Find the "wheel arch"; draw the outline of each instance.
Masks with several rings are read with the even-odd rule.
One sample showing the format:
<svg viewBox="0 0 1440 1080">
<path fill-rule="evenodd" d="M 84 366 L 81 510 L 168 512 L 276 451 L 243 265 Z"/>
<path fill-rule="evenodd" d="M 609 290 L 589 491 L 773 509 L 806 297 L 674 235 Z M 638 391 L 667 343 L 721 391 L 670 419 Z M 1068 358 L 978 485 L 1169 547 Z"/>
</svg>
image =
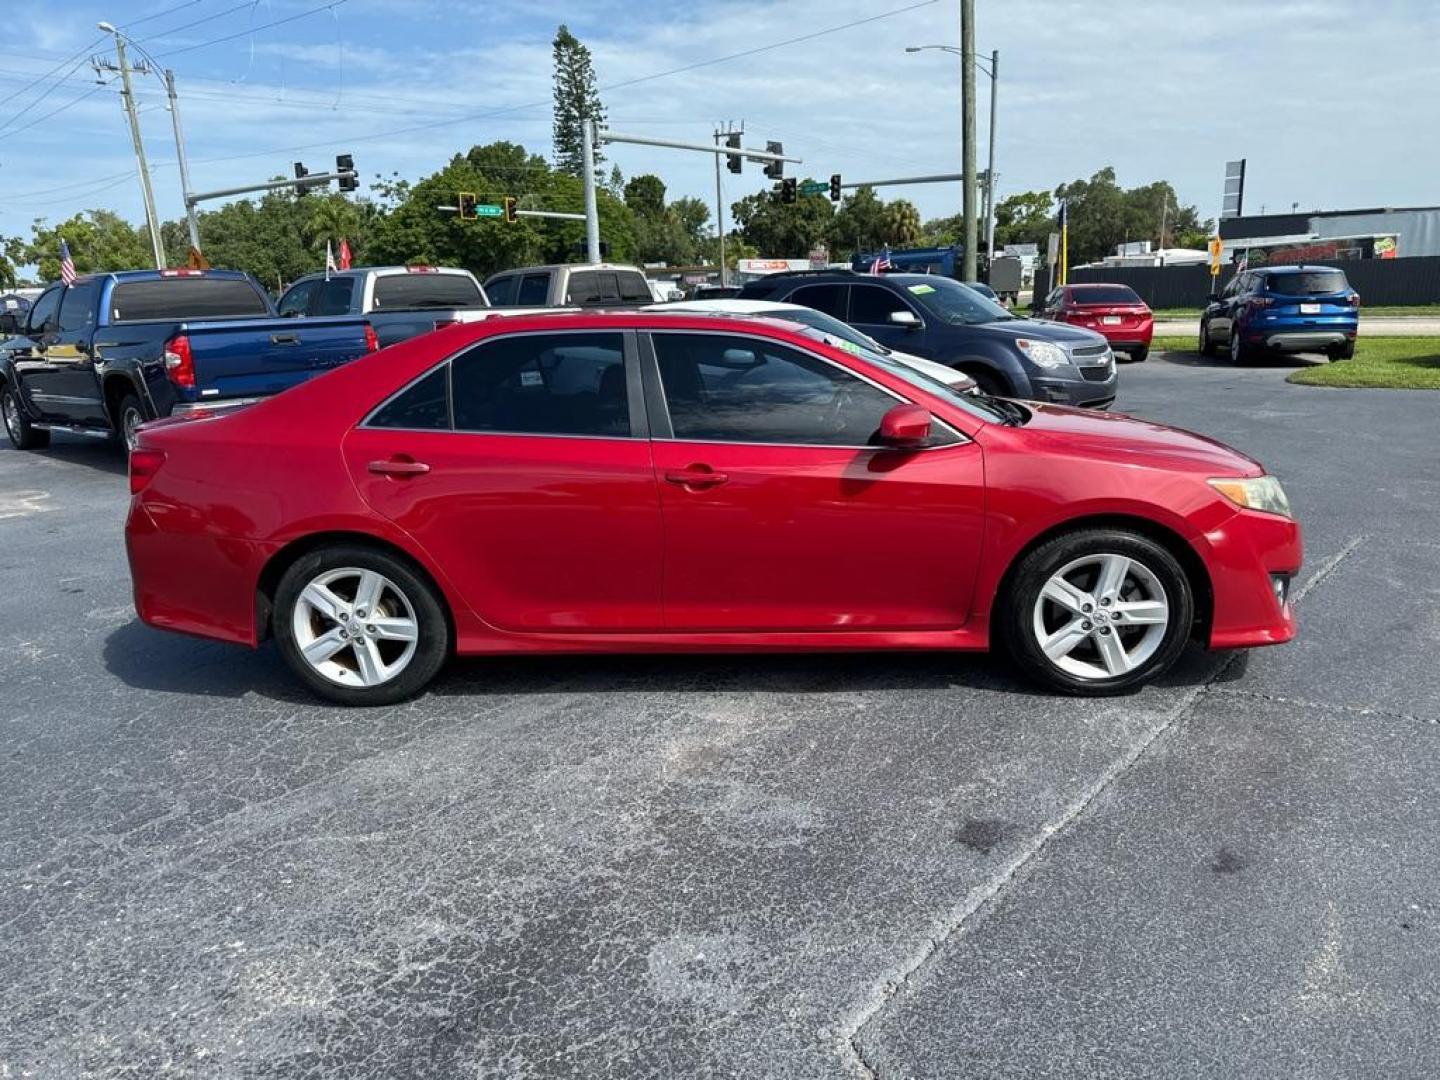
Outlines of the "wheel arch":
<svg viewBox="0 0 1440 1080">
<path fill-rule="evenodd" d="M 147 397 L 131 376 L 123 372 L 111 371 L 103 377 L 101 388 L 107 415 L 116 431 L 120 430 L 119 415 L 120 404 L 127 394 L 134 394 L 141 404 L 142 410 L 146 409 Z"/>
<path fill-rule="evenodd" d="M 1015 553 L 1005 568 L 990 603 L 990 626 L 995 626 L 1000 608 L 1008 602 L 1008 595 L 1019 566 L 1031 552 L 1062 535 L 1094 529 L 1111 528 L 1134 532 L 1159 544 L 1175 557 L 1190 584 L 1195 604 L 1195 616 L 1190 635 L 1204 641 L 1213 615 L 1213 588 L 1209 573 L 1199 553 L 1181 534 L 1165 525 L 1147 518 L 1122 512 L 1092 514 L 1059 522 L 1035 535 Z"/>
<path fill-rule="evenodd" d="M 450 599 L 444 587 L 421 561 L 398 544 L 368 533 L 345 530 L 315 532 L 292 540 L 273 554 L 262 568 L 256 585 L 255 606 L 255 639 L 257 644 L 271 636 L 275 594 L 281 579 L 289 568 L 302 557 L 323 548 L 339 545 L 367 547 L 401 561 L 434 589 L 445 617 L 452 647 L 456 639 L 456 622 Z"/>
</svg>

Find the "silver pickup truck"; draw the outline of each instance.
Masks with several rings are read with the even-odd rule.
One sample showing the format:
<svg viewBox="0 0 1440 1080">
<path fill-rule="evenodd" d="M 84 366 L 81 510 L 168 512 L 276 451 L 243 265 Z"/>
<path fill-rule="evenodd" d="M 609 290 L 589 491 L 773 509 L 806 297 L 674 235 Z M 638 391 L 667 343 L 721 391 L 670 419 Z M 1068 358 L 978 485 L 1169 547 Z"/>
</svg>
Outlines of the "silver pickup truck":
<svg viewBox="0 0 1440 1080">
<path fill-rule="evenodd" d="M 361 267 L 309 275 L 296 281 L 283 295 L 277 307 L 282 318 L 346 315 L 364 316 L 373 327 L 382 348 L 456 322 L 476 321 L 496 314 L 475 276 L 464 269 L 422 266 Z"/>
</svg>

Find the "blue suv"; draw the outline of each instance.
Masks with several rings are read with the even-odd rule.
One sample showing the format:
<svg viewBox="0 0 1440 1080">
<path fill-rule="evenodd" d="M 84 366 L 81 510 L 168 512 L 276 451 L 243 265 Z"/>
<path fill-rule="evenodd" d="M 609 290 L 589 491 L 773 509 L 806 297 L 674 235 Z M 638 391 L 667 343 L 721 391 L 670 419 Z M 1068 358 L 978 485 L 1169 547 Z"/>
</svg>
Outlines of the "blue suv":
<svg viewBox="0 0 1440 1080">
<path fill-rule="evenodd" d="M 938 275 L 896 273 L 866 276 L 845 270 L 776 273 L 747 283 L 740 292 L 741 299 L 770 300 L 803 305 L 831 314 L 894 350 L 914 354 L 969 374 L 986 394 L 1097 408 L 1109 406 L 1116 396 L 1117 377 L 1114 356 L 1104 336 L 1087 329 L 1020 318 L 954 279 Z"/>
<path fill-rule="evenodd" d="M 1227 349 L 1232 362 L 1240 364 L 1267 350 L 1282 352 L 1325 351 L 1332 360 L 1353 358 L 1359 318 L 1359 297 L 1342 271 L 1331 266 L 1272 266 L 1238 272 L 1219 295 L 1212 295 L 1200 319 L 1199 352 L 1216 356 L 1222 348 Z"/>
</svg>

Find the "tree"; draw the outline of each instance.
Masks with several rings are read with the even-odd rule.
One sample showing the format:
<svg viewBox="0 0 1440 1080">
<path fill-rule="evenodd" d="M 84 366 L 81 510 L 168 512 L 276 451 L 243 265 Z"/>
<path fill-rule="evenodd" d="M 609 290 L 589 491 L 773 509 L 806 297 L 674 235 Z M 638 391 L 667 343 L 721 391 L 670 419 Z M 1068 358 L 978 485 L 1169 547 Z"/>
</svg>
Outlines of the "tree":
<svg viewBox="0 0 1440 1080">
<path fill-rule="evenodd" d="M 813 246 L 826 238 L 834 212 L 828 197 L 821 195 L 799 195 L 795 203 L 784 204 L 778 191 L 769 190 L 748 196 L 732 205 L 733 218 L 743 238 L 767 257 L 806 257 Z"/>
<path fill-rule="evenodd" d="M 324 251 L 328 243 L 333 253 L 338 253 L 341 240 L 351 241 L 353 255 L 361 246 L 361 215 L 355 204 L 339 193 L 318 198 L 312 197 L 306 201 L 304 233 L 311 248 L 317 252 Z"/>
<path fill-rule="evenodd" d="M 1098 170 L 1089 180 L 1078 180 L 1056 187 L 1056 197 L 1065 199 L 1068 205 L 1070 262 L 1074 264 L 1102 259 L 1122 243 L 1147 240 L 1159 245 L 1162 217 L 1165 221 L 1167 246 L 1172 235 L 1195 237 L 1205 231 L 1209 222 L 1202 222 L 1195 208 L 1179 206 L 1170 183 L 1161 181 L 1126 190 L 1118 186 L 1114 167 Z"/>
<path fill-rule="evenodd" d="M 886 244 L 901 246 L 914 244 L 920 239 L 922 231 L 920 214 L 914 204 L 905 199 L 898 199 L 884 206 L 883 219 L 883 237 Z"/>
<path fill-rule="evenodd" d="M 31 240 L 16 251 L 17 261 L 20 265 L 36 264 L 41 282 L 58 280 L 60 272 L 60 245 L 62 237 L 69 247 L 77 272 L 109 271 L 149 267 L 153 262 L 153 255 L 146 230 L 130 224 L 111 210 L 95 209 L 78 214 L 52 227 L 46 225 L 45 219 L 38 219 L 33 223 Z"/>
<path fill-rule="evenodd" d="M 582 121 L 588 118 L 598 124 L 605 120 L 605 112 L 598 95 L 590 51 L 562 23 L 552 43 L 554 64 L 553 81 L 554 108 L 553 117 L 553 141 L 555 166 L 561 171 L 579 179 L 583 171 Z M 594 156 L 594 163 L 599 177 L 599 168 L 604 159 L 597 146 Z"/>
<path fill-rule="evenodd" d="M 997 202 L 995 209 L 996 245 L 1033 243 L 1043 249 L 1048 241 L 1048 236 L 1056 227 L 1052 196 L 1043 190 L 1013 194 Z"/>
<path fill-rule="evenodd" d="M 675 215 L 698 258 L 700 245 L 707 240 L 707 227 L 710 216 L 708 204 L 703 199 L 687 196 L 673 201 L 669 206 L 669 211 Z"/>
<path fill-rule="evenodd" d="M 13 288 L 19 284 L 18 266 L 20 255 L 24 248 L 24 241 L 18 237 L 6 237 L 0 236 L 0 288 Z"/>
<path fill-rule="evenodd" d="M 666 188 L 660 178 L 652 174 L 643 174 L 633 177 L 624 185 L 623 194 L 626 205 L 637 214 L 649 214 L 658 215 L 664 212 Z"/>
<path fill-rule="evenodd" d="M 870 186 L 863 186 L 846 196 L 835 213 L 827 231 L 833 256 L 847 249 L 856 253 L 878 247 L 885 242 L 885 226 L 884 203 Z"/>
</svg>

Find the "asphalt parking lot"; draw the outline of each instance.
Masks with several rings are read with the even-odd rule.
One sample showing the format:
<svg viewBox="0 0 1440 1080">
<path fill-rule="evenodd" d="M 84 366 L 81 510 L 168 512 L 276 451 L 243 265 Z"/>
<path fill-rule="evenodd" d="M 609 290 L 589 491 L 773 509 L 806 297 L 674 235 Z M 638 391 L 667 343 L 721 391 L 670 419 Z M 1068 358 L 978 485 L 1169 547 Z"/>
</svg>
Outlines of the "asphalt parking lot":
<svg viewBox="0 0 1440 1080">
<path fill-rule="evenodd" d="M 0 896 L 0 1077 L 884 1077 L 1437 1076 L 1440 1047 L 1430 1028 L 1440 1004 L 1440 664 L 1440 497 L 1435 394 L 1291 387 L 1285 364 L 1238 370 L 1182 355 L 1122 368 L 1119 409 L 1192 428 L 1250 451 L 1283 478 L 1308 534 L 1297 643 L 1244 656 L 1192 654 L 1159 685 L 1134 697 L 1088 702 L 1037 695 L 983 656 L 505 659 L 456 663 L 427 696 L 394 710 L 350 711 L 321 706 L 300 693 L 272 647 L 253 653 L 148 630 L 133 619 L 122 543 L 125 485 L 120 459 L 101 444 L 62 439 L 46 454 L 0 451 Z"/>
</svg>

